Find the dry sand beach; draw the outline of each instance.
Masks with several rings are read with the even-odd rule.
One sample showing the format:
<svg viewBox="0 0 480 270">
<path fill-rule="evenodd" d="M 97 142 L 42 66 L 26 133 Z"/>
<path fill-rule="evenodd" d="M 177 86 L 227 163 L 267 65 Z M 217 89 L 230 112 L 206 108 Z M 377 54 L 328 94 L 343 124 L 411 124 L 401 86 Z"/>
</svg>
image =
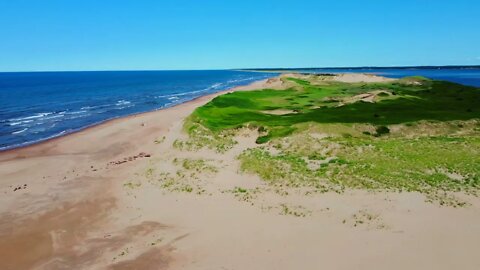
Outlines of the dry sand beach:
<svg viewBox="0 0 480 270">
<path fill-rule="evenodd" d="M 265 187 L 265 183 L 257 176 L 240 172 L 237 157 L 245 148 L 256 147 L 255 134 L 245 129 L 236 138 L 239 143 L 222 155 L 212 150 L 182 151 L 172 146 L 177 139 L 184 138 L 183 121 L 194 109 L 206 103 L 216 96 L 229 91 L 244 91 L 263 88 L 284 89 L 289 86 L 277 78 L 258 82 L 194 100 L 174 107 L 115 120 L 66 136 L 35 145 L 0 153 L 0 269 L 480 269 L 480 198 L 468 197 L 469 206 L 460 208 L 446 207 L 427 202 L 420 193 L 371 192 L 351 190 L 341 194 L 329 193 L 308 195 L 293 193 L 287 196 L 267 191 L 246 196 L 231 191 L 238 187 L 253 189 Z M 149 176 L 154 168 L 175 174 L 182 160 L 199 157 L 208 161 L 203 171 L 187 171 L 193 189 L 183 193 L 181 185 L 175 190 L 163 189 Z M 334 79 L 348 82 L 381 82 L 389 79 L 368 75 L 353 74 L 338 76 Z"/>
</svg>

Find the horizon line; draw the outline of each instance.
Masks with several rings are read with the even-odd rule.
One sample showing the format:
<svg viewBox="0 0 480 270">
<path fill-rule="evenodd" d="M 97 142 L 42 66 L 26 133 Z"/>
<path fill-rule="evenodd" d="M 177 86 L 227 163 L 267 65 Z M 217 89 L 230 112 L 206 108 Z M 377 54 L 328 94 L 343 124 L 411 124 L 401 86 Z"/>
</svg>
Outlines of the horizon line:
<svg viewBox="0 0 480 270">
<path fill-rule="evenodd" d="M 398 69 L 421 68 L 425 69 L 436 68 L 446 68 L 444 69 L 453 68 L 480 68 L 480 65 L 412 65 L 390 66 L 382 66 L 369 65 L 365 66 L 348 66 L 326 67 L 298 67 L 288 68 L 284 67 L 258 68 L 237 68 L 203 69 L 122 69 L 114 70 L 116 69 L 94 70 L 43 70 L 21 71 L 0 71 L 0 73 L 43 73 L 66 72 L 139 72 L 172 71 L 229 71 L 256 71 L 295 70 L 311 70 L 318 69 L 316 70 L 329 69 Z"/>
</svg>

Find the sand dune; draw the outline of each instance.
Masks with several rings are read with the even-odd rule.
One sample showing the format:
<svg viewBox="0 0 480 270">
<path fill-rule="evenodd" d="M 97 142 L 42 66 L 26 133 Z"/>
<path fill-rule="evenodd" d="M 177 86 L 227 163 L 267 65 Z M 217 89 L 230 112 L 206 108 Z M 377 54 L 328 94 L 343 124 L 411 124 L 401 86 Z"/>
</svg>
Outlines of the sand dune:
<svg viewBox="0 0 480 270">
<path fill-rule="evenodd" d="M 182 130 L 183 118 L 222 92 L 170 108 L 115 120 L 63 137 L 32 146 L 0 153 L 0 269 L 480 269 L 477 253 L 480 248 L 480 201 L 477 197 L 464 197 L 471 204 L 464 208 L 443 207 L 425 202 L 424 197 L 415 193 L 372 193 L 360 191 L 306 195 L 298 189 L 287 196 L 271 189 L 256 176 L 240 174 L 236 157 L 244 149 L 255 146 L 256 134 L 246 130 L 237 136 L 238 144 L 224 154 L 204 149 L 194 152 L 182 151 L 172 146 L 175 140 L 186 136 Z M 211 170 L 191 171 L 183 178 L 194 190 L 182 190 L 183 186 L 164 187 L 152 176 L 167 173 L 174 175 L 183 159 L 203 159 Z M 289 85 L 278 79 L 270 79 L 223 92 L 267 88 L 284 89 Z M 346 81 L 381 81 L 380 77 L 349 74 L 334 79 Z M 254 191 L 246 193 L 235 189 L 239 187 Z"/>
</svg>

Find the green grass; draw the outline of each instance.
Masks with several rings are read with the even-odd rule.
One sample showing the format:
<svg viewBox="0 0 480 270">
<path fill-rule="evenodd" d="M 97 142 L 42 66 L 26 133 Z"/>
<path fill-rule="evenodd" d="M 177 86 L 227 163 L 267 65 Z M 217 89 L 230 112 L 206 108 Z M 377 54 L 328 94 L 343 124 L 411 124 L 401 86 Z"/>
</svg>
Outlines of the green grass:
<svg viewBox="0 0 480 270">
<path fill-rule="evenodd" d="M 439 137 L 425 137 L 413 139 L 402 138 L 374 140 L 352 139 L 341 139 L 336 141 L 342 146 L 336 155 L 347 162 L 342 166 L 334 166 L 334 168 L 342 168 L 331 176 L 344 185 L 351 187 L 366 187 L 376 189 L 392 189 L 410 191 L 428 192 L 432 190 L 459 191 L 468 191 L 477 189 L 480 185 L 480 137 L 458 137 L 443 136 Z M 457 174 L 459 178 L 451 176 Z"/>
<path fill-rule="evenodd" d="M 247 150 L 239 156 L 242 171 L 256 174 L 269 183 L 278 187 L 310 187 L 318 192 L 335 191 L 339 192 L 346 188 L 355 189 L 402 191 L 423 193 L 431 200 L 439 201 L 441 204 L 462 205 L 460 201 L 450 200 L 445 193 L 460 192 L 475 195 L 480 187 L 480 136 L 457 136 L 421 137 L 413 139 L 401 138 L 381 138 L 337 137 L 319 140 L 313 139 L 309 141 L 301 136 L 289 137 L 289 144 L 284 144 L 278 153 L 272 154 L 266 147 L 261 147 Z M 319 149 L 332 149 L 322 153 Z"/>
<path fill-rule="evenodd" d="M 214 173 L 218 172 L 218 169 L 214 166 L 209 164 L 209 162 L 203 159 L 189 159 L 191 158 L 179 159 L 175 158 L 173 162 L 176 165 L 181 165 L 182 168 L 188 171 L 192 171 L 198 173 Z"/>
<path fill-rule="evenodd" d="M 386 83 L 346 83 L 322 81 L 322 85 L 316 85 L 314 80 L 309 81 L 292 78 L 286 78 L 296 86 L 286 90 L 275 90 L 269 89 L 229 93 L 218 97 L 195 111 L 184 124 L 190 136 L 188 143 L 197 147 L 210 147 L 227 151 L 235 142 L 233 138 L 236 130 L 243 127 L 254 128 L 260 132 L 256 141 L 260 147 L 245 150 L 239 157 L 242 171 L 257 174 L 268 183 L 278 188 L 309 188 L 317 192 L 335 191 L 340 192 L 346 189 L 357 189 L 419 192 L 426 195 L 428 199 L 443 204 L 460 206 L 464 203 L 451 195 L 457 192 L 476 195 L 480 184 L 480 89 L 442 81 L 434 81 L 419 77 L 412 77 Z M 374 102 L 360 100 L 358 94 L 376 94 Z M 265 111 L 282 110 L 287 114 L 277 115 Z"/>
<path fill-rule="evenodd" d="M 201 124 L 197 121 L 195 116 L 190 116 L 184 124 L 184 128 L 190 137 L 186 140 L 180 140 L 178 139 L 174 141 L 173 146 L 178 149 L 190 151 L 195 151 L 200 149 L 204 147 L 215 149 L 217 152 L 222 153 L 232 148 L 237 142 L 232 139 L 236 131 L 229 129 L 228 130 L 216 131 L 214 132 Z"/>
<path fill-rule="evenodd" d="M 176 168 L 176 172 L 169 172 L 157 169 L 153 164 L 146 168 L 144 175 L 149 183 L 157 187 L 170 191 L 188 193 L 194 193 L 199 195 L 207 193 L 201 182 L 202 177 L 211 176 L 217 173 L 218 169 L 213 165 L 211 160 L 184 158 L 174 158 L 172 162 Z"/>
<path fill-rule="evenodd" d="M 300 153 L 283 153 L 275 156 L 265 149 L 261 148 L 255 148 L 244 151 L 239 157 L 241 161 L 241 170 L 244 171 L 258 174 L 263 179 L 271 184 L 279 186 L 292 187 L 309 186 L 326 191 L 331 190 L 331 184 L 325 179 L 325 170 L 315 170 L 309 169 L 307 162 Z"/>
<path fill-rule="evenodd" d="M 257 142 L 264 143 L 274 138 L 284 137 L 289 135 L 296 130 L 296 125 L 309 122 L 322 123 L 366 123 L 381 126 L 426 120 L 448 121 L 480 118 L 480 89 L 442 81 L 433 81 L 422 78 L 413 77 L 397 81 L 385 83 L 358 83 L 352 84 L 336 82 L 331 82 L 318 86 L 312 85 L 307 81 L 292 78 L 288 79 L 297 83 L 297 87 L 282 91 L 269 89 L 254 91 L 240 91 L 227 94 L 217 97 L 207 104 L 197 109 L 188 120 L 186 126 L 198 128 L 198 124 L 210 131 L 213 136 L 222 132 L 244 126 L 248 123 L 267 128 L 268 133 Z M 383 91 L 377 97 L 378 101 L 373 103 L 358 101 L 340 106 L 344 100 L 356 95 L 374 91 Z M 264 113 L 265 111 L 278 109 L 290 110 L 295 113 L 280 115 Z"/>
</svg>

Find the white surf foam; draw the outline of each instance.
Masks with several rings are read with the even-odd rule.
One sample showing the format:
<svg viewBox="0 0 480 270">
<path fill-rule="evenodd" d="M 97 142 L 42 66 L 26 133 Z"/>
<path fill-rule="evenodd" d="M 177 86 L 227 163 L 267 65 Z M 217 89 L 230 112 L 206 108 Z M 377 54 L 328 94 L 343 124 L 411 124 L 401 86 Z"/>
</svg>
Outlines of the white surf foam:
<svg viewBox="0 0 480 270">
<path fill-rule="evenodd" d="M 24 132 L 28 130 L 28 128 L 24 128 L 24 129 L 10 133 L 13 135 L 19 134 Z"/>
</svg>

